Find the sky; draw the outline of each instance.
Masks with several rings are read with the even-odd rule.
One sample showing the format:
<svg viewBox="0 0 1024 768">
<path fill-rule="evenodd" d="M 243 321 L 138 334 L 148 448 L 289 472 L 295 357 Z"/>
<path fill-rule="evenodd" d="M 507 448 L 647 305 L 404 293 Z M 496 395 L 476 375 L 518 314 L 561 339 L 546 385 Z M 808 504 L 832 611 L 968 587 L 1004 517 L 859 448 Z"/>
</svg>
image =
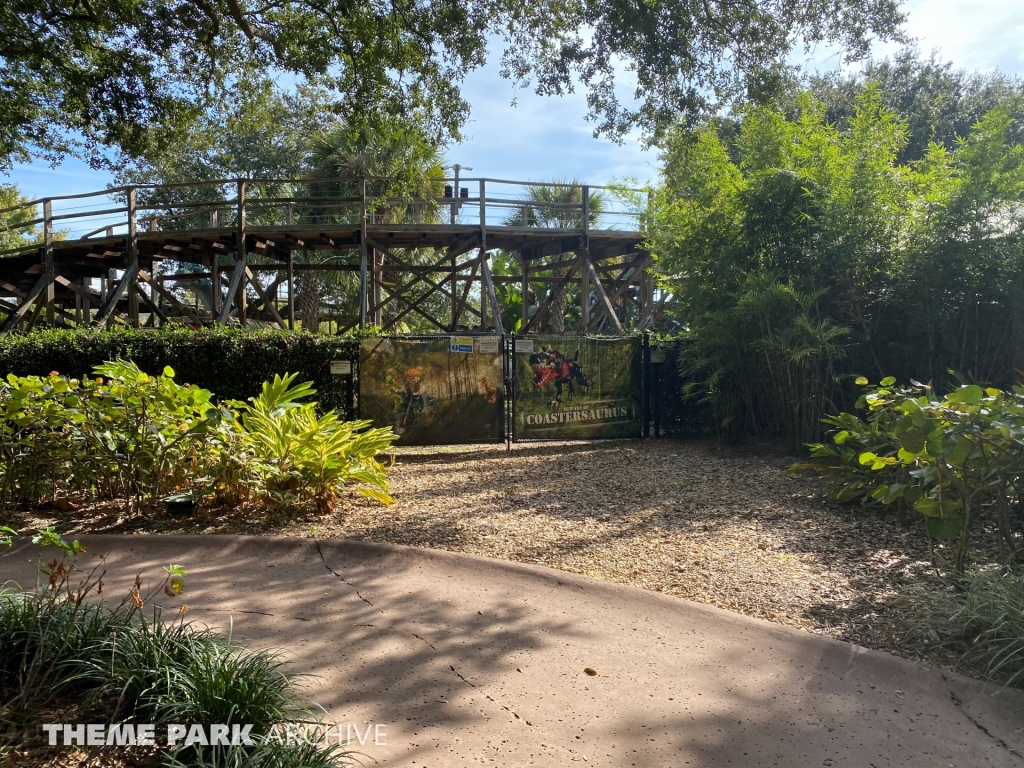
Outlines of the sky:
<svg viewBox="0 0 1024 768">
<path fill-rule="evenodd" d="M 635 137 L 621 145 L 592 137 L 592 126 L 585 121 L 586 101 L 582 92 L 559 98 L 537 96 L 529 91 L 517 91 L 499 75 L 496 61 L 468 75 L 463 91 L 473 110 L 464 132 L 466 141 L 447 150 L 447 161 L 472 167 L 471 176 L 539 181 L 573 177 L 597 185 L 631 176 L 645 181 L 656 176 L 657 156 L 653 151 L 644 151 Z M 908 15 L 906 30 L 925 54 L 936 48 L 944 60 L 950 60 L 959 68 L 986 70 L 998 69 L 1009 74 L 1024 75 L 1024 3 L 1019 0 L 910 0 L 903 6 Z M 7 180 L 0 174 L 0 182 L 13 181 L 28 196 L 34 198 L 102 189 L 110 179 L 109 175 L 93 171 L 73 158 L 52 169 L 44 162 L 16 166 Z M 819 69 L 835 69 L 842 63 L 835 50 L 822 49 L 794 57 L 794 61 Z M 897 45 L 876 45 L 872 53 L 877 59 L 895 52 Z"/>
</svg>

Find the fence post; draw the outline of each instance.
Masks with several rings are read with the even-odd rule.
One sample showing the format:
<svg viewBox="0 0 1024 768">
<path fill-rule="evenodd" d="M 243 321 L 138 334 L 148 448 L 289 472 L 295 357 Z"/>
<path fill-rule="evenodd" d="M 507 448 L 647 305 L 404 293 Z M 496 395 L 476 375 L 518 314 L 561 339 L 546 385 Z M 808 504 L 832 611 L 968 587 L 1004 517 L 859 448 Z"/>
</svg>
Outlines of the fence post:
<svg viewBox="0 0 1024 768">
<path fill-rule="evenodd" d="M 49 198 L 43 201 L 44 230 L 43 264 L 45 273 L 50 279 L 45 289 L 44 300 L 47 322 L 52 328 L 55 320 L 54 304 L 55 296 L 55 286 L 54 281 L 55 271 L 54 264 L 53 225 L 52 202 Z"/>
<path fill-rule="evenodd" d="M 126 288 L 127 293 L 129 317 L 131 323 L 135 328 L 139 327 L 139 306 L 137 288 L 135 278 L 137 274 L 139 253 L 138 244 L 136 189 L 133 187 L 128 189 L 127 194 L 128 222 L 128 254 L 129 262 L 128 267 L 122 279 L 130 281 Z"/>
<path fill-rule="evenodd" d="M 651 374 L 650 349 L 650 339 L 648 331 L 644 331 L 642 339 L 642 437 L 646 438 L 650 438 L 651 402 L 650 394 Z"/>
<path fill-rule="evenodd" d="M 654 379 L 654 430 L 655 438 L 661 438 L 661 373 L 662 363 L 656 363 L 652 367 L 656 367 L 657 373 Z"/>
<path fill-rule="evenodd" d="M 237 245 L 236 257 L 239 262 L 245 263 L 247 258 L 245 241 L 246 235 L 245 201 L 246 187 L 244 178 L 237 181 L 238 189 Z M 238 291 L 238 317 L 241 325 L 247 325 L 247 290 L 246 277 L 244 272 L 239 280 Z"/>
<path fill-rule="evenodd" d="M 366 181 L 364 177 L 361 181 L 361 194 L 362 198 L 360 224 L 360 258 L 359 329 L 365 328 L 367 318 L 368 300 L 367 290 L 368 276 L 368 260 L 367 233 L 367 196 Z"/>
<path fill-rule="evenodd" d="M 505 358 L 509 367 L 508 385 L 510 400 L 510 426 L 509 431 L 510 439 L 510 443 L 515 441 L 516 419 L 516 401 L 517 387 L 516 376 L 515 353 L 516 336 L 514 333 L 509 340 L 508 346 L 505 352 Z"/>
</svg>

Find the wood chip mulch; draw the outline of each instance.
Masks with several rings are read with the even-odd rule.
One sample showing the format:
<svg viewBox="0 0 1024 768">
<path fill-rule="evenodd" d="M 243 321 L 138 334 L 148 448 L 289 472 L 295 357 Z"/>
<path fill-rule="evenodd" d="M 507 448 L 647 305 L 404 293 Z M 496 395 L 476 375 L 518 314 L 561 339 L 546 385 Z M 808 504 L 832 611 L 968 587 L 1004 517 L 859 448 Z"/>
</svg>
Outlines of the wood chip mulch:
<svg viewBox="0 0 1024 768">
<path fill-rule="evenodd" d="M 123 521 L 110 512 L 73 509 L 40 511 L 19 520 L 26 528 L 54 523 L 63 532 L 242 533 L 325 538 L 340 537 L 444 549 L 542 565 L 661 592 L 951 668 L 957 661 L 950 651 L 911 635 L 898 595 L 902 585 L 934 579 L 921 519 L 826 502 L 826 484 L 812 475 L 785 473 L 794 460 L 772 444 L 725 449 L 713 441 L 646 440 L 515 444 L 509 452 L 504 445 L 397 449 L 391 487 L 397 503 L 389 509 L 353 494 L 328 515 L 301 509 L 207 510 L 186 521 L 161 514 Z"/>
</svg>

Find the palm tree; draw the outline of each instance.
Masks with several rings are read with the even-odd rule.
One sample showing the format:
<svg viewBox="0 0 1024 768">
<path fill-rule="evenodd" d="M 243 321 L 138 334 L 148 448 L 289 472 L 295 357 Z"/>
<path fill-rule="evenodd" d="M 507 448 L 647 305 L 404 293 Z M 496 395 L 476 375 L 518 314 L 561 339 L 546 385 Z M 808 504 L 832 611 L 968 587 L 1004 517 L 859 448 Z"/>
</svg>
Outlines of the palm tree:
<svg viewBox="0 0 1024 768">
<path fill-rule="evenodd" d="M 505 225 L 557 228 L 580 229 L 582 224 L 583 183 L 577 180 L 556 180 L 544 185 L 531 187 L 526 202 L 516 213 L 505 220 Z M 567 294 L 564 285 L 560 285 L 555 292 L 550 313 L 552 332 L 564 334 L 565 328 Z M 601 190 L 589 191 L 588 200 L 588 226 L 593 227 L 598 223 L 605 208 L 606 198 Z M 561 268 L 554 272 L 555 277 L 565 276 Z"/>
<path fill-rule="evenodd" d="M 437 222 L 440 218 L 440 208 L 436 201 L 443 193 L 443 159 L 439 147 L 416 127 L 395 119 L 387 119 L 372 125 L 356 125 L 342 124 L 314 136 L 306 160 L 310 196 L 330 198 L 361 197 L 364 178 L 367 185 L 367 195 L 375 200 L 370 210 L 374 222 Z M 302 271 L 296 297 L 304 328 L 313 332 L 319 330 L 321 297 L 324 290 L 351 297 L 357 294 L 357 279 L 353 273 Z M 304 219 L 324 223 L 357 223 L 361 214 L 361 204 L 339 208 L 312 205 L 301 213 Z M 335 256 L 324 258 L 315 253 L 306 253 L 301 259 L 307 263 L 322 263 Z"/>
</svg>

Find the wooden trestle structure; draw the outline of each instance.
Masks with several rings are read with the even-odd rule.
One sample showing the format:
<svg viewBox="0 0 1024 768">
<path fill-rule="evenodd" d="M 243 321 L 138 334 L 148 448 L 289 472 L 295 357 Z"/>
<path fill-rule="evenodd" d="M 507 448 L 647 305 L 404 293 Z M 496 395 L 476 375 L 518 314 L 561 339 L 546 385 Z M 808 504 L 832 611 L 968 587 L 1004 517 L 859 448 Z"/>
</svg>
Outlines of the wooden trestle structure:
<svg viewBox="0 0 1024 768">
<path fill-rule="evenodd" d="M 134 326 L 250 324 L 295 328 L 297 272 L 338 270 L 358 273 L 358 316 L 348 326 L 378 325 L 392 331 L 410 314 L 421 318 L 433 331 L 504 331 L 495 287 L 512 282 L 524 295 L 520 333 L 551 330 L 553 301 L 571 286 L 580 286 L 578 321 L 565 332 L 622 334 L 630 330 L 657 327 L 671 297 L 657 288 L 636 213 L 603 212 L 601 222 L 618 217 L 613 228 L 591 227 L 590 187 L 578 188 L 578 203 L 539 203 L 529 198 L 530 183 L 483 179 L 444 181 L 445 195 L 434 200 L 388 201 L 368 196 L 366 180 L 358 197 L 329 197 L 307 193 L 275 198 L 261 194 L 267 189 L 311 190 L 312 181 L 269 181 L 240 179 L 189 185 L 123 187 L 89 194 L 48 198 L 0 211 L 0 234 L 21 235 L 39 241 L 0 253 L 0 334 L 39 326 L 108 326 L 119 321 Z M 518 255 L 519 275 L 493 275 L 488 252 L 500 250 Z M 202 283 L 208 287 L 208 301 L 188 300 L 189 290 Z M 317 264 L 305 254 L 324 250 L 337 252 L 337 257 Z M 400 207 L 407 215 L 396 223 L 379 212 Z M 551 288 L 538 304 L 529 300 L 541 286 Z M 556 222 L 556 226 L 521 226 L 530 221 Z"/>
</svg>

